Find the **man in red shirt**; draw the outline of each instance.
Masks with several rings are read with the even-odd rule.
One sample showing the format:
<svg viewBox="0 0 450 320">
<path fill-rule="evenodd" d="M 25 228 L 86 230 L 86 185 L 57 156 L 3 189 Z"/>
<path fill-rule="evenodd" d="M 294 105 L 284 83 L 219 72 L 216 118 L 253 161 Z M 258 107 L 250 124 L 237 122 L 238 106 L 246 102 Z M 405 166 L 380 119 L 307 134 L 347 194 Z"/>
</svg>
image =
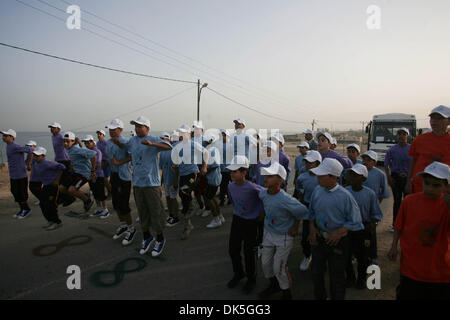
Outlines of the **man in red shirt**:
<svg viewBox="0 0 450 320">
<path fill-rule="evenodd" d="M 433 109 L 429 115 L 430 119 L 430 124 L 432 131 L 418 136 L 412 141 L 409 154 L 413 158 L 410 165 L 406 189 L 407 193 L 414 193 L 422 191 L 422 178 L 417 176 L 417 173 L 422 172 L 426 166 L 434 161 L 438 161 L 445 164 L 450 165 L 450 133 L 446 131 L 450 123 L 450 108 L 442 105 Z"/>
<path fill-rule="evenodd" d="M 450 176 L 450 166 L 439 162 L 434 162 L 417 175 L 423 178 L 423 191 L 409 195 L 402 202 L 395 224 L 395 230 L 393 243 L 388 255 L 390 260 L 395 261 L 398 253 L 397 247 L 399 239 L 401 248 L 400 283 L 397 292 L 397 300 L 412 299 L 450 299 L 450 266 L 446 260 L 450 235 L 450 211 L 444 200 L 444 193 L 449 186 Z"/>
</svg>

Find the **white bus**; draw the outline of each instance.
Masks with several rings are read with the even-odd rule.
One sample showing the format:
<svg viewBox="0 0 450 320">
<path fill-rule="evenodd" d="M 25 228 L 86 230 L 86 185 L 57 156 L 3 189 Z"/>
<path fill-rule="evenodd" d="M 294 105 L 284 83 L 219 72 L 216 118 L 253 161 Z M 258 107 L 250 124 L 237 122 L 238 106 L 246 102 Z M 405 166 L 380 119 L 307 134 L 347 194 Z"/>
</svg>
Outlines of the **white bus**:
<svg viewBox="0 0 450 320">
<path fill-rule="evenodd" d="M 397 143 L 396 135 L 398 129 L 404 127 L 408 129 L 410 133 L 408 140 L 408 144 L 416 137 L 416 120 L 415 115 L 398 113 L 390 113 L 388 114 L 374 115 L 372 120 L 366 128 L 366 133 L 368 133 L 368 150 L 372 150 L 376 152 L 378 156 L 378 162 L 384 163 L 385 155 L 389 148 Z"/>
</svg>

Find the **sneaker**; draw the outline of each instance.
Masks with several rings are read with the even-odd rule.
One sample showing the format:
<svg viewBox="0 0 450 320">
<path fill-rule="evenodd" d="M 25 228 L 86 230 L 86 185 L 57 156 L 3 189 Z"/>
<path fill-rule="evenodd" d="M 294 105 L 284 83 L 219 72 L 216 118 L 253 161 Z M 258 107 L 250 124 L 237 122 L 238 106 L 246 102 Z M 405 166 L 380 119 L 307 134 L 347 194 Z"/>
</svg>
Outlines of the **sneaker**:
<svg viewBox="0 0 450 320">
<path fill-rule="evenodd" d="M 121 224 L 123 225 L 120 225 L 116 231 L 115 235 L 113 237 L 114 240 L 118 239 L 125 234 L 125 233 L 128 229 L 128 226 L 125 224 Z"/>
<path fill-rule="evenodd" d="M 127 228 L 129 229 L 125 232 L 125 236 L 122 242 L 122 245 L 126 246 L 132 243 L 135 235 L 136 234 L 136 230 L 133 226 L 132 228 Z"/>
<path fill-rule="evenodd" d="M 18 219 L 23 219 L 27 217 L 31 212 L 33 210 L 29 209 L 26 209 L 28 210 L 24 210 L 18 215 Z"/>
<path fill-rule="evenodd" d="M 237 285 L 240 281 L 240 280 L 244 278 L 246 276 L 243 274 L 235 274 L 231 280 L 227 283 L 227 287 L 231 289 L 237 286 Z"/>
<path fill-rule="evenodd" d="M 40 203 L 39 199 L 38 201 L 35 202 L 34 205 L 39 205 Z"/>
<path fill-rule="evenodd" d="M 221 213 L 219 216 L 222 223 L 223 225 L 226 221 L 223 215 Z"/>
<path fill-rule="evenodd" d="M 211 214 L 211 210 L 204 210 L 201 216 L 202 217 L 206 217 L 210 215 Z"/>
<path fill-rule="evenodd" d="M 94 217 L 95 217 L 99 216 L 102 212 L 102 210 L 100 209 L 97 210 L 89 216 Z"/>
<path fill-rule="evenodd" d="M 244 294 L 250 294 L 253 290 L 256 284 L 256 279 L 254 278 L 250 279 L 249 278 L 243 287 L 242 290 Z"/>
<path fill-rule="evenodd" d="M 85 212 L 88 212 L 94 203 L 94 200 L 93 202 L 90 198 L 85 202 L 84 203 L 84 208 Z"/>
<path fill-rule="evenodd" d="M 312 258 L 313 257 L 304 257 L 300 265 L 300 269 L 301 271 L 305 271 L 309 268 Z"/>
<path fill-rule="evenodd" d="M 395 227 L 394 229 L 393 225 L 389 231 L 393 233 L 395 232 Z"/>
<path fill-rule="evenodd" d="M 257 251 L 258 259 L 260 259 L 262 255 L 263 246 L 261 245 L 259 246 L 258 247 Z"/>
<path fill-rule="evenodd" d="M 214 217 L 210 223 L 205 227 L 210 228 L 217 228 L 221 226 L 222 224 L 220 217 Z"/>
<path fill-rule="evenodd" d="M 146 240 L 143 240 L 142 243 L 141 248 L 139 252 L 142 256 L 143 255 L 149 250 L 151 244 L 154 240 L 154 237 L 152 236 L 150 236 L 150 238 Z"/>
<path fill-rule="evenodd" d="M 136 223 L 139 223 L 140 222 L 140 218 L 138 217 L 137 216 Z"/>
<path fill-rule="evenodd" d="M 49 231 L 51 231 L 57 229 L 62 226 L 62 223 L 57 223 L 53 222 L 44 230 Z"/>
<path fill-rule="evenodd" d="M 63 202 L 62 206 L 65 207 L 69 206 L 70 205 L 77 200 L 76 199 L 76 198 L 72 196 L 70 196 L 70 197 L 67 201 Z"/>
<path fill-rule="evenodd" d="M 191 224 L 187 224 L 189 225 L 185 225 L 182 235 L 181 239 L 184 240 L 188 239 L 190 235 L 190 234 L 194 228 L 195 227 Z"/>
<path fill-rule="evenodd" d="M 198 209 L 195 209 L 195 215 L 199 216 L 202 215 L 203 211 L 204 210 L 200 208 L 196 208 Z"/>
<path fill-rule="evenodd" d="M 153 257 L 157 257 L 158 256 L 162 253 L 164 246 L 166 242 L 166 240 L 164 239 L 160 242 L 156 241 L 155 244 L 155 245 L 151 253 Z"/>
<path fill-rule="evenodd" d="M 13 218 L 18 218 L 21 214 L 23 210 L 22 209 L 20 210 L 15 214 L 14 213 Z"/>
<path fill-rule="evenodd" d="M 108 210 L 109 209 L 105 209 L 100 212 L 100 217 L 101 219 L 105 219 L 109 217 L 110 214 Z"/>
<path fill-rule="evenodd" d="M 169 217 L 166 223 L 166 226 L 171 227 L 172 227 L 179 223 L 180 221 L 178 217 Z"/>
<path fill-rule="evenodd" d="M 44 229 L 48 228 L 53 222 L 51 222 L 51 221 L 47 223 L 47 225 L 41 227 Z"/>
</svg>

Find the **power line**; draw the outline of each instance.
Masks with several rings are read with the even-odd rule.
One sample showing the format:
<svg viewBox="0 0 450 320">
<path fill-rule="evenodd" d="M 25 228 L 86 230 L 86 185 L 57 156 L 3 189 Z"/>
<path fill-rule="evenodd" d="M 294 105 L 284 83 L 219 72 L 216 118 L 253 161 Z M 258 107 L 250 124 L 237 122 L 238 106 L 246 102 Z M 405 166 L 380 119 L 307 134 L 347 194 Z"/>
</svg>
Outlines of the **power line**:
<svg viewBox="0 0 450 320">
<path fill-rule="evenodd" d="M 226 96 L 223 94 L 217 91 L 212 89 L 209 86 L 205 88 L 224 98 L 230 101 L 243 107 L 259 114 L 263 115 L 272 119 L 276 119 L 282 121 L 299 124 L 308 124 L 308 122 L 302 122 L 285 119 L 274 116 L 257 110 L 257 109 L 254 108 L 244 104 Z"/>
<path fill-rule="evenodd" d="M 164 77 L 156 76 L 128 71 L 119 69 L 102 66 L 71 59 L 53 55 L 45 53 L 24 48 L 7 44 L 0 42 L 0 45 L 11 48 L 21 50 L 27 52 L 36 54 L 52 58 L 74 63 L 106 70 L 118 72 L 138 76 L 145 77 L 162 80 L 180 82 L 187 83 L 196 84 L 196 82 L 183 80 Z"/>
</svg>

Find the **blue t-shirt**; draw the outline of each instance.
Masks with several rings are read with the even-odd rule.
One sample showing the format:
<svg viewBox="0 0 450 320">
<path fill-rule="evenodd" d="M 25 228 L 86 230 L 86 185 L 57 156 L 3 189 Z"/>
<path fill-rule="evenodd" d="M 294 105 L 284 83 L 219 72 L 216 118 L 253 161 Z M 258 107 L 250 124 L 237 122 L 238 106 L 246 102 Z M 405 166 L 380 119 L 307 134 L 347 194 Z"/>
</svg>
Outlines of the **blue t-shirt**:
<svg viewBox="0 0 450 320">
<path fill-rule="evenodd" d="M 294 167 L 295 171 L 298 171 L 298 174 L 301 174 L 307 171 L 306 168 L 304 160 L 303 162 L 304 156 L 302 155 L 300 155 L 296 157 Z"/>
<path fill-rule="evenodd" d="M 194 173 L 198 173 L 199 171 L 198 165 L 201 165 L 203 162 L 203 155 L 205 148 L 200 144 L 192 140 L 187 141 L 183 141 L 176 145 L 172 150 L 171 156 L 172 160 L 179 169 L 179 176 L 185 176 Z"/>
<path fill-rule="evenodd" d="M 296 220 L 308 219 L 309 215 L 309 210 L 302 204 L 299 201 L 288 194 L 283 189 L 274 195 L 268 194 L 266 188 L 259 193 L 259 197 L 262 201 L 264 205 L 265 216 L 264 225 L 265 230 L 282 235 L 288 233 L 289 229 L 293 226 Z"/>
<path fill-rule="evenodd" d="M 233 213 L 241 218 L 249 220 L 258 218 L 260 214 L 264 213 L 264 207 L 262 202 L 259 197 L 259 192 L 265 189 L 258 185 L 248 181 L 247 181 L 242 185 L 240 186 L 233 182 L 228 186 L 228 191 L 229 197 L 233 204 Z"/>
<path fill-rule="evenodd" d="M 296 181 L 296 190 L 299 192 L 303 193 L 303 201 L 308 204 L 311 202 L 311 198 L 312 194 L 317 186 L 319 185 L 318 181 L 317 176 L 313 174 L 310 172 L 306 172 L 299 175 Z"/>
<path fill-rule="evenodd" d="M 121 148 L 110 140 L 107 141 L 107 154 L 109 162 L 110 162 L 111 172 L 118 173 L 120 179 L 124 181 L 131 181 L 131 163 L 129 162 L 125 163 L 121 165 L 113 165 L 110 161 L 114 158 L 119 161 L 129 157 L 130 153 L 128 152 L 126 147 Z M 129 141 L 122 137 L 119 137 L 119 142 L 125 145 Z"/>
<path fill-rule="evenodd" d="M 77 173 L 81 175 L 90 181 L 92 167 L 91 160 L 97 153 L 96 151 L 85 148 L 80 148 L 76 143 L 69 149 L 66 150 L 70 159 L 71 164 L 75 173 Z"/>
<path fill-rule="evenodd" d="M 320 186 L 315 189 L 311 197 L 310 207 L 309 205 L 310 215 L 309 220 L 313 220 L 320 230 L 328 232 L 344 227 L 352 231 L 356 231 L 364 229 L 361 216 L 360 210 L 356 201 L 349 191 L 339 185 L 331 190 Z"/>
<path fill-rule="evenodd" d="M 390 194 L 389 195 L 389 190 L 387 180 L 385 173 L 376 167 L 374 167 L 370 170 L 368 170 L 368 178 L 364 181 L 363 185 L 373 190 L 377 196 L 378 199 L 382 199 L 389 198 Z"/>
<path fill-rule="evenodd" d="M 363 186 L 363 189 L 359 191 L 354 191 L 351 186 L 347 186 L 346 188 L 352 195 L 355 199 L 357 203 L 360 210 L 363 222 L 381 221 L 383 214 L 378 200 L 373 190 Z"/>
<path fill-rule="evenodd" d="M 130 138 L 126 145 L 127 149 L 131 155 L 133 168 L 133 186 L 138 187 L 152 187 L 161 186 L 161 180 L 159 172 L 158 159 L 158 153 L 165 150 L 155 146 L 149 146 L 142 144 L 142 140 L 147 140 L 153 143 L 164 143 L 171 146 L 169 143 L 159 138 L 148 135 L 149 136 L 142 137 L 134 136 Z"/>
<path fill-rule="evenodd" d="M 215 187 L 220 185 L 221 183 L 222 177 L 219 164 L 220 162 L 220 156 L 221 155 L 216 152 L 217 149 L 211 148 L 213 149 L 209 149 L 210 153 L 210 157 L 209 162 L 207 166 L 209 172 L 208 172 L 206 176 L 207 180 L 207 184 Z M 212 169 L 211 171 L 209 170 Z"/>
<path fill-rule="evenodd" d="M 173 164 L 171 157 L 171 150 L 165 150 L 161 152 L 160 151 L 159 165 L 162 171 L 163 181 L 163 183 L 167 186 L 171 186 L 174 184 L 175 176 L 174 172 L 172 172 L 171 168 Z"/>
</svg>

